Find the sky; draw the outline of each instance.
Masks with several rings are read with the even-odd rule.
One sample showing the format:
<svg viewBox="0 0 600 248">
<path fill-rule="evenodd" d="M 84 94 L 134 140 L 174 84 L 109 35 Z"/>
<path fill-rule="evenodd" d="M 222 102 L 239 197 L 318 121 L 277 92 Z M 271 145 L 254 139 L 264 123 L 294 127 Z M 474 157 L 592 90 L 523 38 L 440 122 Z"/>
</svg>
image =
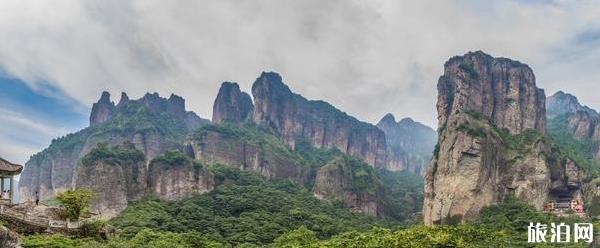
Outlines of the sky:
<svg viewBox="0 0 600 248">
<path fill-rule="evenodd" d="M 210 118 L 212 105 L 221 81 L 237 81 L 246 92 L 263 70 L 279 72 L 292 90 L 310 99 L 321 99 L 362 120 L 375 124 L 385 113 L 393 113 L 397 118 L 410 117 L 431 126 L 436 127 L 436 84 L 447 58 L 480 49 L 494 56 L 515 59 L 532 66 L 539 85 L 549 95 L 560 89 L 578 96 L 581 102 L 593 108 L 600 109 L 600 99 L 596 95 L 600 88 L 600 1 L 570 0 L 543 1 L 539 0 L 425 0 L 413 1 L 383 0 L 360 1 L 354 0 L 261 0 L 251 1 L 221 0 L 217 1 L 149 0 L 138 1 L 95 0 L 5 0 L 0 2 L 0 135 L 0 156 L 23 164 L 31 155 L 47 146 L 52 139 L 87 126 L 89 109 L 104 90 L 110 91 L 114 102 L 123 90 L 135 99 L 147 92 L 157 92 L 165 96 L 174 93 L 185 98 L 187 107 L 205 118 Z"/>
</svg>

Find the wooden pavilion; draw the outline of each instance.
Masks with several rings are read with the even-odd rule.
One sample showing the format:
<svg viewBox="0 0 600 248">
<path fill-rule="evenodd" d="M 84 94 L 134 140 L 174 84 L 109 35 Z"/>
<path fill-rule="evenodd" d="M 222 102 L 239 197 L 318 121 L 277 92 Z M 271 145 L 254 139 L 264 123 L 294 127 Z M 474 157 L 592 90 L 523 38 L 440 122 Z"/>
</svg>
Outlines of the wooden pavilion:
<svg viewBox="0 0 600 248">
<path fill-rule="evenodd" d="M 13 191 L 15 190 L 14 180 L 14 176 L 18 175 L 23 171 L 23 166 L 21 165 L 11 163 L 4 159 L 0 158 L 0 205 L 12 205 L 14 201 L 14 197 L 15 195 Z M 6 184 L 6 180 L 9 180 L 9 186 L 5 188 Z"/>
</svg>

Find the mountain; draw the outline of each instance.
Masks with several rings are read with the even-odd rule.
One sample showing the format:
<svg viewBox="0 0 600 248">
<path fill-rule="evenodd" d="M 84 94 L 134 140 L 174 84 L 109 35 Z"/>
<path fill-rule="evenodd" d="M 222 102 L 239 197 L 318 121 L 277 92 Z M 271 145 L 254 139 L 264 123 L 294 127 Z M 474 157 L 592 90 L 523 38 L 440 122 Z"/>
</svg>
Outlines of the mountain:
<svg viewBox="0 0 600 248">
<path fill-rule="evenodd" d="M 585 200 L 586 212 L 591 216 L 596 216 L 600 215 L 600 192 L 598 189 L 600 182 L 598 179 L 600 176 L 600 124 L 599 122 L 600 116 L 597 111 L 581 104 L 575 96 L 561 91 L 559 91 L 547 99 L 548 133 L 552 138 L 556 145 L 581 169 L 580 173 L 583 180 L 582 191 Z"/>
<path fill-rule="evenodd" d="M 536 87 L 534 74 L 528 66 L 519 62 L 504 58 L 496 58 L 479 51 L 451 58 L 444 66 L 444 73 L 438 81 L 438 104 L 439 137 L 432 164 L 425 177 L 424 221 L 426 225 L 458 222 L 476 218 L 483 207 L 498 203 L 508 196 L 513 195 L 541 210 L 549 200 L 561 197 L 573 197 L 577 190 L 568 187 L 564 168 L 568 162 L 545 135 L 546 129 L 545 91 Z"/>
<path fill-rule="evenodd" d="M 549 97 L 546 104 L 547 108 L 549 122 L 561 129 L 567 132 L 575 138 L 582 141 L 587 140 L 595 142 L 600 141 L 600 114 L 587 106 L 581 105 L 576 97 L 570 94 L 560 91 Z M 600 156 L 598 149 L 592 152 L 596 158 Z"/>
<path fill-rule="evenodd" d="M 215 123 L 221 123 L 229 121 L 234 122 L 239 122 L 247 120 L 251 115 L 253 108 L 252 98 L 246 93 L 241 91 L 237 83 L 223 82 L 221 86 L 214 102 L 212 122 Z"/>
<path fill-rule="evenodd" d="M 379 127 L 357 120 L 323 101 L 310 101 L 290 90 L 276 73 L 262 73 L 252 87 L 254 100 L 235 83 L 222 83 L 213 105 L 212 124 L 185 109 L 185 100 L 172 94 L 168 99 L 149 93 L 136 100 L 131 100 L 124 92 L 116 105 L 110 98 L 110 94 L 104 92 L 92 108 L 89 127 L 53 141 L 49 148 L 31 157 L 23 174 L 20 190 L 25 196 L 23 201 L 30 200 L 37 190 L 43 200 L 51 199 L 57 192 L 73 187 L 90 189 L 96 194 L 89 209 L 105 218 L 115 217 L 135 201 L 139 201 L 148 196 L 167 201 L 175 201 L 213 191 L 217 184 L 212 167 L 217 165 L 254 173 L 267 180 L 288 180 L 304 188 L 316 198 L 334 203 L 341 203 L 353 212 L 376 216 L 390 216 L 398 220 L 407 220 L 415 211 L 415 202 L 421 202 L 422 195 L 412 191 L 420 191 L 422 183 L 403 174 L 390 172 L 386 169 L 411 171 L 419 174 L 434 145 L 426 143 L 435 138 L 435 132 L 423 125 L 407 119 L 389 126 L 382 123 L 381 128 L 390 133 L 390 146 L 386 146 L 386 135 Z M 391 163 L 403 163 L 405 167 L 389 168 Z M 396 150 L 397 157 L 390 156 Z"/>
<path fill-rule="evenodd" d="M 209 121 L 198 117 L 195 113 L 185 110 L 185 104 L 184 99 L 172 94 L 168 99 L 160 97 L 157 93 L 148 94 L 137 100 L 131 100 L 124 92 L 117 106 L 111 101 L 109 92 L 104 92 L 97 103 L 93 105 L 90 117 L 90 126 L 78 132 L 53 140 L 48 148 L 32 156 L 25 166 L 19 187 L 22 202 L 31 200 L 37 190 L 40 194 L 40 199 L 45 200 L 55 197 L 55 193 L 75 186 L 77 171 L 80 160 L 100 143 L 110 146 L 121 145 L 125 142 L 130 142 L 140 151 L 144 154 L 146 163 L 166 151 L 174 149 L 180 149 L 187 134 L 201 126 L 206 125 Z"/>
<path fill-rule="evenodd" d="M 386 158 L 385 134 L 376 127 L 368 123 L 362 122 L 352 117 L 323 101 L 312 101 L 292 92 L 282 81 L 281 76 L 272 72 L 262 73 L 252 86 L 252 94 L 254 98 L 254 109 L 252 118 L 255 123 L 273 128 L 287 145 L 293 149 L 300 139 L 306 139 L 313 147 L 326 149 L 337 148 L 342 152 L 356 157 L 375 167 L 384 167 Z"/>
<path fill-rule="evenodd" d="M 431 161 L 434 148 L 437 142 L 437 133 L 432 128 L 415 121 L 410 118 L 405 118 L 396 123 L 395 117 L 391 114 L 387 114 L 378 122 L 377 127 L 385 133 L 387 147 L 388 160 L 386 163 L 386 169 L 393 171 L 409 171 L 416 174 L 423 174 L 426 168 Z"/>
</svg>

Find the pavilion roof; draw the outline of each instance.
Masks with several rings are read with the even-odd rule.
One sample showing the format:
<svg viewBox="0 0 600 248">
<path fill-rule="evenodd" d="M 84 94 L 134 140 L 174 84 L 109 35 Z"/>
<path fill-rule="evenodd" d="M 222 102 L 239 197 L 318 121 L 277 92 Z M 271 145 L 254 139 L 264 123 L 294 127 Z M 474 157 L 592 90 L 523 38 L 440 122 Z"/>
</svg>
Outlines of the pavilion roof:
<svg viewBox="0 0 600 248">
<path fill-rule="evenodd" d="M 23 167 L 22 165 L 14 164 L 2 158 L 0 158 L 0 175 L 16 175 L 21 173 L 23 169 Z"/>
</svg>

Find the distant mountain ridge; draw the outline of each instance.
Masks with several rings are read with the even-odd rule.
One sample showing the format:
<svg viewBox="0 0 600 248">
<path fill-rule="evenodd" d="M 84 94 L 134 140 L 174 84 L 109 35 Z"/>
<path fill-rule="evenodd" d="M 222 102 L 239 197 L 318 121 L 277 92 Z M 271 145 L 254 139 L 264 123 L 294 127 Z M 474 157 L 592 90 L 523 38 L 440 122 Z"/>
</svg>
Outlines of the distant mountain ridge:
<svg viewBox="0 0 600 248">
<path fill-rule="evenodd" d="M 388 159 L 386 169 L 393 171 L 409 171 L 418 174 L 423 174 L 431 161 L 434 148 L 437 142 L 437 134 L 435 130 L 425 125 L 415 121 L 410 118 L 404 118 L 396 123 L 395 117 L 391 114 L 387 114 L 378 122 L 377 127 L 385 133 L 388 149 Z"/>
<path fill-rule="evenodd" d="M 256 173 L 267 179 L 288 179 L 311 190 L 318 199 L 344 202 L 352 211 L 377 216 L 392 212 L 402 201 L 419 202 L 420 194 L 405 194 L 403 189 L 395 189 L 393 195 L 406 195 L 406 199 L 386 200 L 386 188 L 402 184 L 394 179 L 397 174 L 384 172 L 380 170 L 407 171 L 419 174 L 430 159 L 433 145 L 427 143 L 435 133 L 432 129 L 408 119 L 389 126 L 390 138 L 388 147 L 385 133 L 381 128 L 350 116 L 326 102 L 309 100 L 291 91 L 278 74 L 270 72 L 259 75 L 252 88 L 253 97 L 242 91 L 236 83 L 226 82 L 222 84 L 214 101 L 212 123 L 185 109 L 185 99 L 175 95 L 164 98 L 155 93 L 148 93 L 134 101 L 123 92 L 117 104 L 111 100 L 109 92 L 103 92 L 99 100 L 93 105 L 90 116 L 90 126 L 78 132 L 56 140 L 45 150 L 33 156 L 27 164 L 20 189 L 25 201 L 30 200 L 37 190 L 43 200 L 51 199 L 57 192 L 74 187 L 85 187 L 94 190 L 97 196 L 92 204 L 92 210 L 106 217 L 113 217 L 126 208 L 128 203 L 149 195 L 166 200 L 175 200 L 210 191 L 218 184 L 209 168 L 215 163 Z M 384 174 L 391 185 L 382 185 L 378 177 Z M 407 217 L 407 210 L 392 215 Z M 402 166 L 391 167 L 391 162 Z"/>
</svg>

